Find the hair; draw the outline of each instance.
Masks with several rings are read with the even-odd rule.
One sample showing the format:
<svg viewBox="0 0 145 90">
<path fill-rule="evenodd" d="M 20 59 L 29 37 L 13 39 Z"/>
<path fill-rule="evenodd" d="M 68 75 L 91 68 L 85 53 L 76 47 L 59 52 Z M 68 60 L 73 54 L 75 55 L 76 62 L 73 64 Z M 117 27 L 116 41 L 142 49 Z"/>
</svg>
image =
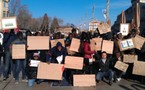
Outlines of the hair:
<svg viewBox="0 0 145 90">
<path fill-rule="evenodd" d="M 105 51 L 103 51 L 102 54 L 104 53 L 107 54 L 107 52 Z"/>
<path fill-rule="evenodd" d="M 18 38 L 19 37 L 23 36 L 23 33 L 19 31 L 17 34 Z"/>
<path fill-rule="evenodd" d="M 71 31 L 73 32 L 71 33 L 76 32 L 76 29 L 74 27 Z"/>
</svg>

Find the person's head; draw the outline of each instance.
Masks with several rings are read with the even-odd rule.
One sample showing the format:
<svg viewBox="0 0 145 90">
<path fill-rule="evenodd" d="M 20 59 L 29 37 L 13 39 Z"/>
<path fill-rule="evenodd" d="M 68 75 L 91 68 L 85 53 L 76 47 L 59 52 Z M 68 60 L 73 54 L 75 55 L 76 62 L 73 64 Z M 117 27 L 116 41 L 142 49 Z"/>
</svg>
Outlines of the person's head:
<svg viewBox="0 0 145 90">
<path fill-rule="evenodd" d="M 23 33 L 19 31 L 17 34 L 17 36 L 21 41 L 23 38 Z"/>
<path fill-rule="evenodd" d="M 107 59 L 107 54 L 104 50 L 102 53 L 102 59 Z"/>
<path fill-rule="evenodd" d="M 69 33 L 69 38 L 72 39 L 73 38 L 73 34 L 71 33 Z"/>
<path fill-rule="evenodd" d="M 73 35 L 74 34 L 76 34 L 76 29 L 74 27 L 72 30 Z"/>
<path fill-rule="evenodd" d="M 57 50 L 60 51 L 62 50 L 62 46 L 61 42 L 58 42 L 56 45 Z"/>
<path fill-rule="evenodd" d="M 39 54 L 38 53 L 34 53 L 33 56 L 34 60 L 38 60 L 39 58 Z"/>
<path fill-rule="evenodd" d="M 33 35 L 36 36 L 41 36 L 41 33 L 39 32 L 37 32 Z"/>
<path fill-rule="evenodd" d="M 27 30 L 26 32 L 26 36 L 32 36 L 32 34 L 30 30 Z"/>
</svg>

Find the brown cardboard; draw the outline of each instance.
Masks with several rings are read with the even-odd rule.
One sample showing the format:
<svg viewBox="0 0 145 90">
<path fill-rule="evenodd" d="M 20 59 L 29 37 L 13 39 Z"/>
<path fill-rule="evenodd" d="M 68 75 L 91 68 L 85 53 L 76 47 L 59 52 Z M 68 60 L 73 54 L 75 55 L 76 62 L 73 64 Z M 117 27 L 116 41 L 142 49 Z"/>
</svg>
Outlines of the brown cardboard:
<svg viewBox="0 0 145 90">
<path fill-rule="evenodd" d="M 109 54 L 113 54 L 114 42 L 112 41 L 103 40 L 102 48 L 102 52 L 105 51 Z"/>
<path fill-rule="evenodd" d="M 65 68 L 73 69 L 82 70 L 83 68 L 83 57 L 78 57 L 70 56 L 66 56 L 65 59 L 65 66 L 64 64 Z"/>
<path fill-rule="evenodd" d="M 49 48 L 49 36 L 28 36 L 27 39 L 27 50 L 48 50 Z"/>
<path fill-rule="evenodd" d="M 122 62 L 121 61 L 117 61 L 115 65 L 115 68 L 121 71 L 126 72 L 127 70 L 129 65 Z"/>
<path fill-rule="evenodd" d="M 103 23 L 99 25 L 98 24 L 98 29 L 100 33 L 100 34 L 104 34 L 108 32 L 111 32 L 111 28 L 107 23 Z"/>
<path fill-rule="evenodd" d="M 51 40 L 51 47 L 52 49 L 55 45 L 56 47 L 57 42 L 61 42 L 62 46 L 65 47 L 64 39 L 54 39 L 56 40 Z"/>
<path fill-rule="evenodd" d="M 37 78 L 39 79 L 43 79 L 56 80 L 62 80 L 62 76 L 64 67 L 63 64 L 52 64 L 54 63 L 49 64 L 41 62 L 40 62 L 38 66 Z"/>
<path fill-rule="evenodd" d="M 26 48 L 24 47 L 27 47 L 23 44 L 24 45 L 17 44 L 13 44 L 12 47 L 12 59 L 25 59 L 26 57 Z"/>
<path fill-rule="evenodd" d="M 73 84 L 74 86 L 83 87 L 85 87 L 96 86 L 96 84 L 95 75 L 73 75 L 73 81 L 74 79 Z"/>
<path fill-rule="evenodd" d="M 101 51 L 102 47 L 102 43 L 103 39 L 101 38 L 94 38 L 92 39 L 95 43 L 95 50 L 100 51 Z"/>
<path fill-rule="evenodd" d="M 136 35 L 136 37 L 134 39 L 135 48 L 139 50 L 141 50 L 142 47 L 145 41 L 145 38 L 138 35 Z"/>
<path fill-rule="evenodd" d="M 126 50 L 135 48 L 135 47 L 134 43 L 133 38 L 129 38 L 131 39 L 121 40 L 123 41 L 118 41 L 118 46 L 119 44 L 120 51 L 125 51 Z"/>
<path fill-rule="evenodd" d="M 134 64 L 133 70 L 133 74 L 138 75 L 145 76 L 145 71 L 144 66 L 145 68 L 145 62 L 141 61 L 135 61 Z"/>
<path fill-rule="evenodd" d="M 135 63 L 133 62 L 138 60 L 138 56 L 136 55 L 124 55 L 123 58 L 123 62 L 128 63 Z"/>
<path fill-rule="evenodd" d="M 73 38 L 70 46 L 70 50 L 72 51 L 79 52 L 80 44 L 80 40 L 75 38 Z"/>
</svg>

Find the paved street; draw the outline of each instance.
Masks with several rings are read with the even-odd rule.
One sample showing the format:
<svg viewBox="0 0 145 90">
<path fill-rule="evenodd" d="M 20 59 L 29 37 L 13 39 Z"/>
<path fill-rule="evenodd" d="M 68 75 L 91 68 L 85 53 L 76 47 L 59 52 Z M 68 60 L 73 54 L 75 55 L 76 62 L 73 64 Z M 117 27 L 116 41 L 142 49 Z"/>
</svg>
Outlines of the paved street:
<svg viewBox="0 0 145 90">
<path fill-rule="evenodd" d="M 36 84 L 32 87 L 28 87 L 27 84 L 27 83 L 20 82 L 18 85 L 15 85 L 15 81 L 11 78 L 9 78 L 6 82 L 2 82 L 1 80 L 0 85 L 0 90 L 145 90 L 145 85 L 142 84 L 136 81 L 126 80 L 122 80 L 119 82 L 115 83 L 111 86 L 110 87 L 107 83 L 103 82 L 97 83 L 96 87 L 71 87 L 73 86 L 63 87 L 58 86 L 56 87 L 51 87 L 50 83 L 44 82 L 40 84 Z"/>
</svg>

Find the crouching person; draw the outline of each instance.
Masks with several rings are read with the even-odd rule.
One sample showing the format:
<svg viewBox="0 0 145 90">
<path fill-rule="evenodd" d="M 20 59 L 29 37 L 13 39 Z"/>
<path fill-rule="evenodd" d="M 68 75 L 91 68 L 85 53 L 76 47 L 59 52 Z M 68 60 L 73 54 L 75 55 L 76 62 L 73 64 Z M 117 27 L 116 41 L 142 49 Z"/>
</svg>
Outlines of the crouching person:
<svg viewBox="0 0 145 90">
<path fill-rule="evenodd" d="M 99 60 L 97 61 L 99 65 L 99 71 L 96 76 L 96 78 L 98 82 L 105 78 L 105 77 L 109 78 L 109 85 L 112 85 L 113 84 L 113 80 L 112 80 L 114 75 L 113 71 L 109 68 L 110 62 L 108 58 L 107 57 L 107 53 L 106 52 L 102 52 L 102 56 L 101 60 Z"/>
<path fill-rule="evenodd" d="M 31 65 L 31 61 L 29 61 L 31 60 L 27 61 L 27 68 L 26 68 L 28 79 L 28 86 L 30 87 L 34 85 L 36 80 L 38 79 L 36 79 L 37 77 L 37 65 L 36 67 Z M 40 61 L 39 60 L 39 54 L 38 53 L 34 53 L 33 55 L 33 59 L 32 60 Z"/>
</svg>

